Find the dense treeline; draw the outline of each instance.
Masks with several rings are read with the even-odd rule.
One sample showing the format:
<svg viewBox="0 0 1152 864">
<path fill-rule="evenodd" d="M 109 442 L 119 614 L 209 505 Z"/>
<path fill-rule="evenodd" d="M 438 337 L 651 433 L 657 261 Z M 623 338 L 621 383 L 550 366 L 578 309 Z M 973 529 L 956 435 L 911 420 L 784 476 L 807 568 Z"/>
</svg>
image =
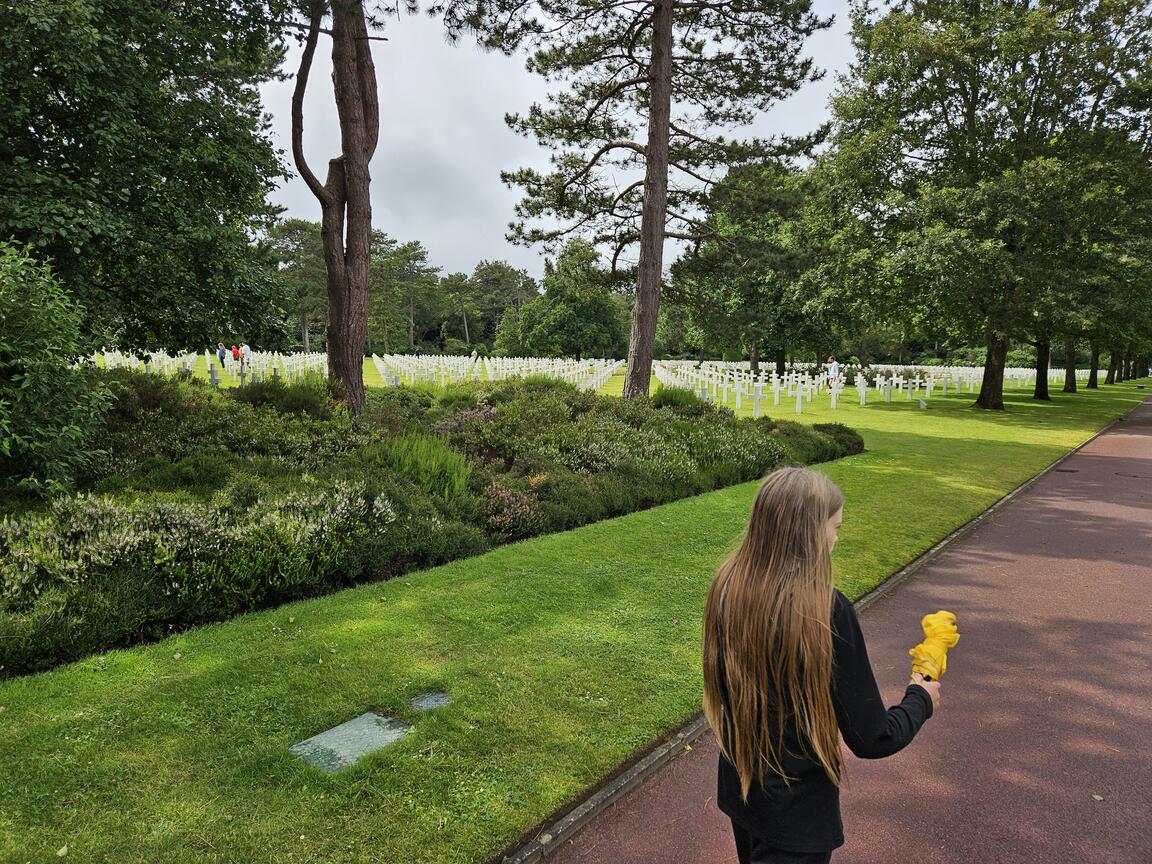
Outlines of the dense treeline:
<svg viewBox="0 0 1152 864">
<path fill-rule="evenodd" d="M 510 125 L 555 150 L 552 172 L 512 171 L 504 179 L 525 191 L 510 238 L 550 250 L 542 283 L 499 260 L 481 261 L 470 274 L 443 272 L 418 240 L 368 232 L 366 253 L 329 213 L 327 246 L 316 223 L 277 219 L 265 196 L 287 169 L 271 140 L 256 87 L 280 72 L 287 38 L 306 32 L 310 50 L 326 35 L 358 84 L 341 92 L 341 112 L 380 108 L 366 43 L 376 25 L 358 1 L 167 4 L 65 0 L 49 5 L 17 0 L 0 13 L 0 240 L 51 271 L 78 316 L 77 347 L 200 347 L 230 333 L 262 348 L 321 348 L 355 337 L 358 351 L 487 351 L 578 356 L 629 356 L 628 395 L 645 391 L 651 356 L 801 359 L 974 362 L 986 368 L 979 406 L 1000 408 L 1005 365 L 1107 364 L 1109 381 L 1144 370 L 1152 347 L 1152 235 L 1152 6 L 1145 0 L 948 3 L 920 0 L 851 7 L 853 64 L 837 85 L 830 125 L 798 138 L 740 140 L 742 127 L 820 72 L 803 56 L 805 38 L 828 25 L 803 2 L 478 3 L 459 0 L 431 5 L 453 35 L 470 30 L 484 45 L 509 52 L 531 47 L 530 69 L 563 86 Z M 326 181 L 348 201 L 364 201 L 366 178 L 345 152 Z M 367 301 L 332 303 L 336 268 L 368 281 Z M 356 362 L 342 362 L 337 379 L 361 375 Z M 670 267 L 661 264 L 668 239 L 679 243 Z M 1048 399 L 1046 376 L 1040 375 L 1035 396 Z"/>
</svg>

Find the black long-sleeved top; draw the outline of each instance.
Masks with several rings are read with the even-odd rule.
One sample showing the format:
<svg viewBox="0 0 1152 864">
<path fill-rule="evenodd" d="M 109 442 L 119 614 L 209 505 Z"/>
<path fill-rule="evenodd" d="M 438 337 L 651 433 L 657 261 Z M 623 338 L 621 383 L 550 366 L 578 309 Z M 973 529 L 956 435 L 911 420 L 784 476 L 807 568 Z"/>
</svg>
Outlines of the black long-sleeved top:
<svg viewBox="0 0 1152 864">
<path fill-rule="evenodd" d="M 790 780 L 790 785 L 768 768 L 762 784 L 753 783 L 747 803 L 741 799 L 739 776 L 734 766 L 721 754 L 718 775 L 718 807 L 737 824 L 776 848 L 798 852 L 825 852 L 844 844 L 838 787 L 829 780 L 820 762 L 805 752 L 794 724 L 789 718 L 785 725 L 782 765 Z M 909 685 L 901 703 L 885 710 L 869 661 L 866 648 L 854 607 L 839 591 L 835 591 L 832 614 L 834 656 L 832 692 L 837 722 L 844 741 L 858 758 L 883 758 L 904 748 L 933 711 L 930 694 L 920 685 Z"/>
</svg>

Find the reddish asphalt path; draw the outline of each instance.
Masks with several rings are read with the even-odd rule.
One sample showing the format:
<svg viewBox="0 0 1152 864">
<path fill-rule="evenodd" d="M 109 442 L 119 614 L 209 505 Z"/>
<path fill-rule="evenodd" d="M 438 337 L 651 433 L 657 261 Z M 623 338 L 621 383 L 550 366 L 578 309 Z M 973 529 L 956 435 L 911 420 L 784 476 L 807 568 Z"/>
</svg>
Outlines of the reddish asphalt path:
<svg viewBox="0 0 1152 864">
<path fill-rule="evenodd" d="M 926 864 L 1152 864 L 1152 400 L 1072 456 L 861 616 L 874 670 L 883 691 L 896 701 L 910 672 L 907 649 L 920 639 L 918 621 L 923 614 L 943 608 L 957 613 L 962 635 L 943 682 L 943 705 L 904 752 L 874 763 L 851 758 L 842 801 L 847 842 L 833 857 L 835 864 L 878 864 L 895 860 Z M 734 864 L 736 858 L 728 822 L 714 806 L 716 750 L 710 736 L 602 814 L 548 859 L 555 864 Z"/>
</svg>

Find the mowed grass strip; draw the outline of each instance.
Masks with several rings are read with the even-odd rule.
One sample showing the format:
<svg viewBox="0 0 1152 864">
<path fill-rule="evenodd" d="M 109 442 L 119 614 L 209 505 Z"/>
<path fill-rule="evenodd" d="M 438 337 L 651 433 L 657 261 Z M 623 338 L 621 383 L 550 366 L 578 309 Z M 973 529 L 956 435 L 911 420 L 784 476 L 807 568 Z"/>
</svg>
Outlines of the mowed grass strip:
<svg viewBox="0 0 1152 864">
<path fill-rule="evenodd" d="M 561 534 L 500 548 L 483 556 L 185 633 L 158 644 L 98 657 L 44 674 L 0 684 L 0 862 L 47 861 L 67 845 L 67 860 L 106 862 L 482 862 L 561 805 L 574 800 L 643 744 L 695 713 L 700 702 L 699 637 L 702 602 L 714 567 L 740 538 L 757 484 L 749 483 Z M 870 451 L 823 467 L 845 490 L 848 505 L 835 558 L 838 583 L 855 597 L 1137 403 L 1144 394 L 1128 383 L 1035 403 L 1015 392 L 1004 415 L 975 412 L 969 395 L 934 398 L 928 412 L 904 403 L 808 410 L 804 422 L 835 419 L 860 429 Z M 414 723 L 409 737 L 340 774 L 324 775 L 288 754 L 289 745 L 371 709 Z M 446 689 L 454 704 L 421 715 L 406 708 L 408 699 L 430 689 Z M 909 645 L 918 638 L 918 621 L 908 621 Z"/>
</svg>

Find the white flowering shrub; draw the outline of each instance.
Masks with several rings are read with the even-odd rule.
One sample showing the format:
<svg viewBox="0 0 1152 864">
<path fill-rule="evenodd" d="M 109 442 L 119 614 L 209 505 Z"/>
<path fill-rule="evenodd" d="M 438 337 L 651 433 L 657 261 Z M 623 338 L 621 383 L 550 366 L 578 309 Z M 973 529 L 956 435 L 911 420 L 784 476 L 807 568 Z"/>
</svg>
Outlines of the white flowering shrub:
<svg viewBox="0 0 1152 864">
<path fill-rule="evenodd" d="M 218 620 L 271 603 L 311 594 L 351 581 L 347 559 L 368 541 L 379 542 L 398 522 L 391 500 L 369 494 L 363 485 L 339 482 L 324 488 L 307 488 L 239 515 L 219 507 L 163 502 L 151 504 L 127 503 L 104 496 L 84 495 L 58 499 L 46 513 L 0 521 L 0 674 L 16 674 L 206 621 Z"/>
</svg>

